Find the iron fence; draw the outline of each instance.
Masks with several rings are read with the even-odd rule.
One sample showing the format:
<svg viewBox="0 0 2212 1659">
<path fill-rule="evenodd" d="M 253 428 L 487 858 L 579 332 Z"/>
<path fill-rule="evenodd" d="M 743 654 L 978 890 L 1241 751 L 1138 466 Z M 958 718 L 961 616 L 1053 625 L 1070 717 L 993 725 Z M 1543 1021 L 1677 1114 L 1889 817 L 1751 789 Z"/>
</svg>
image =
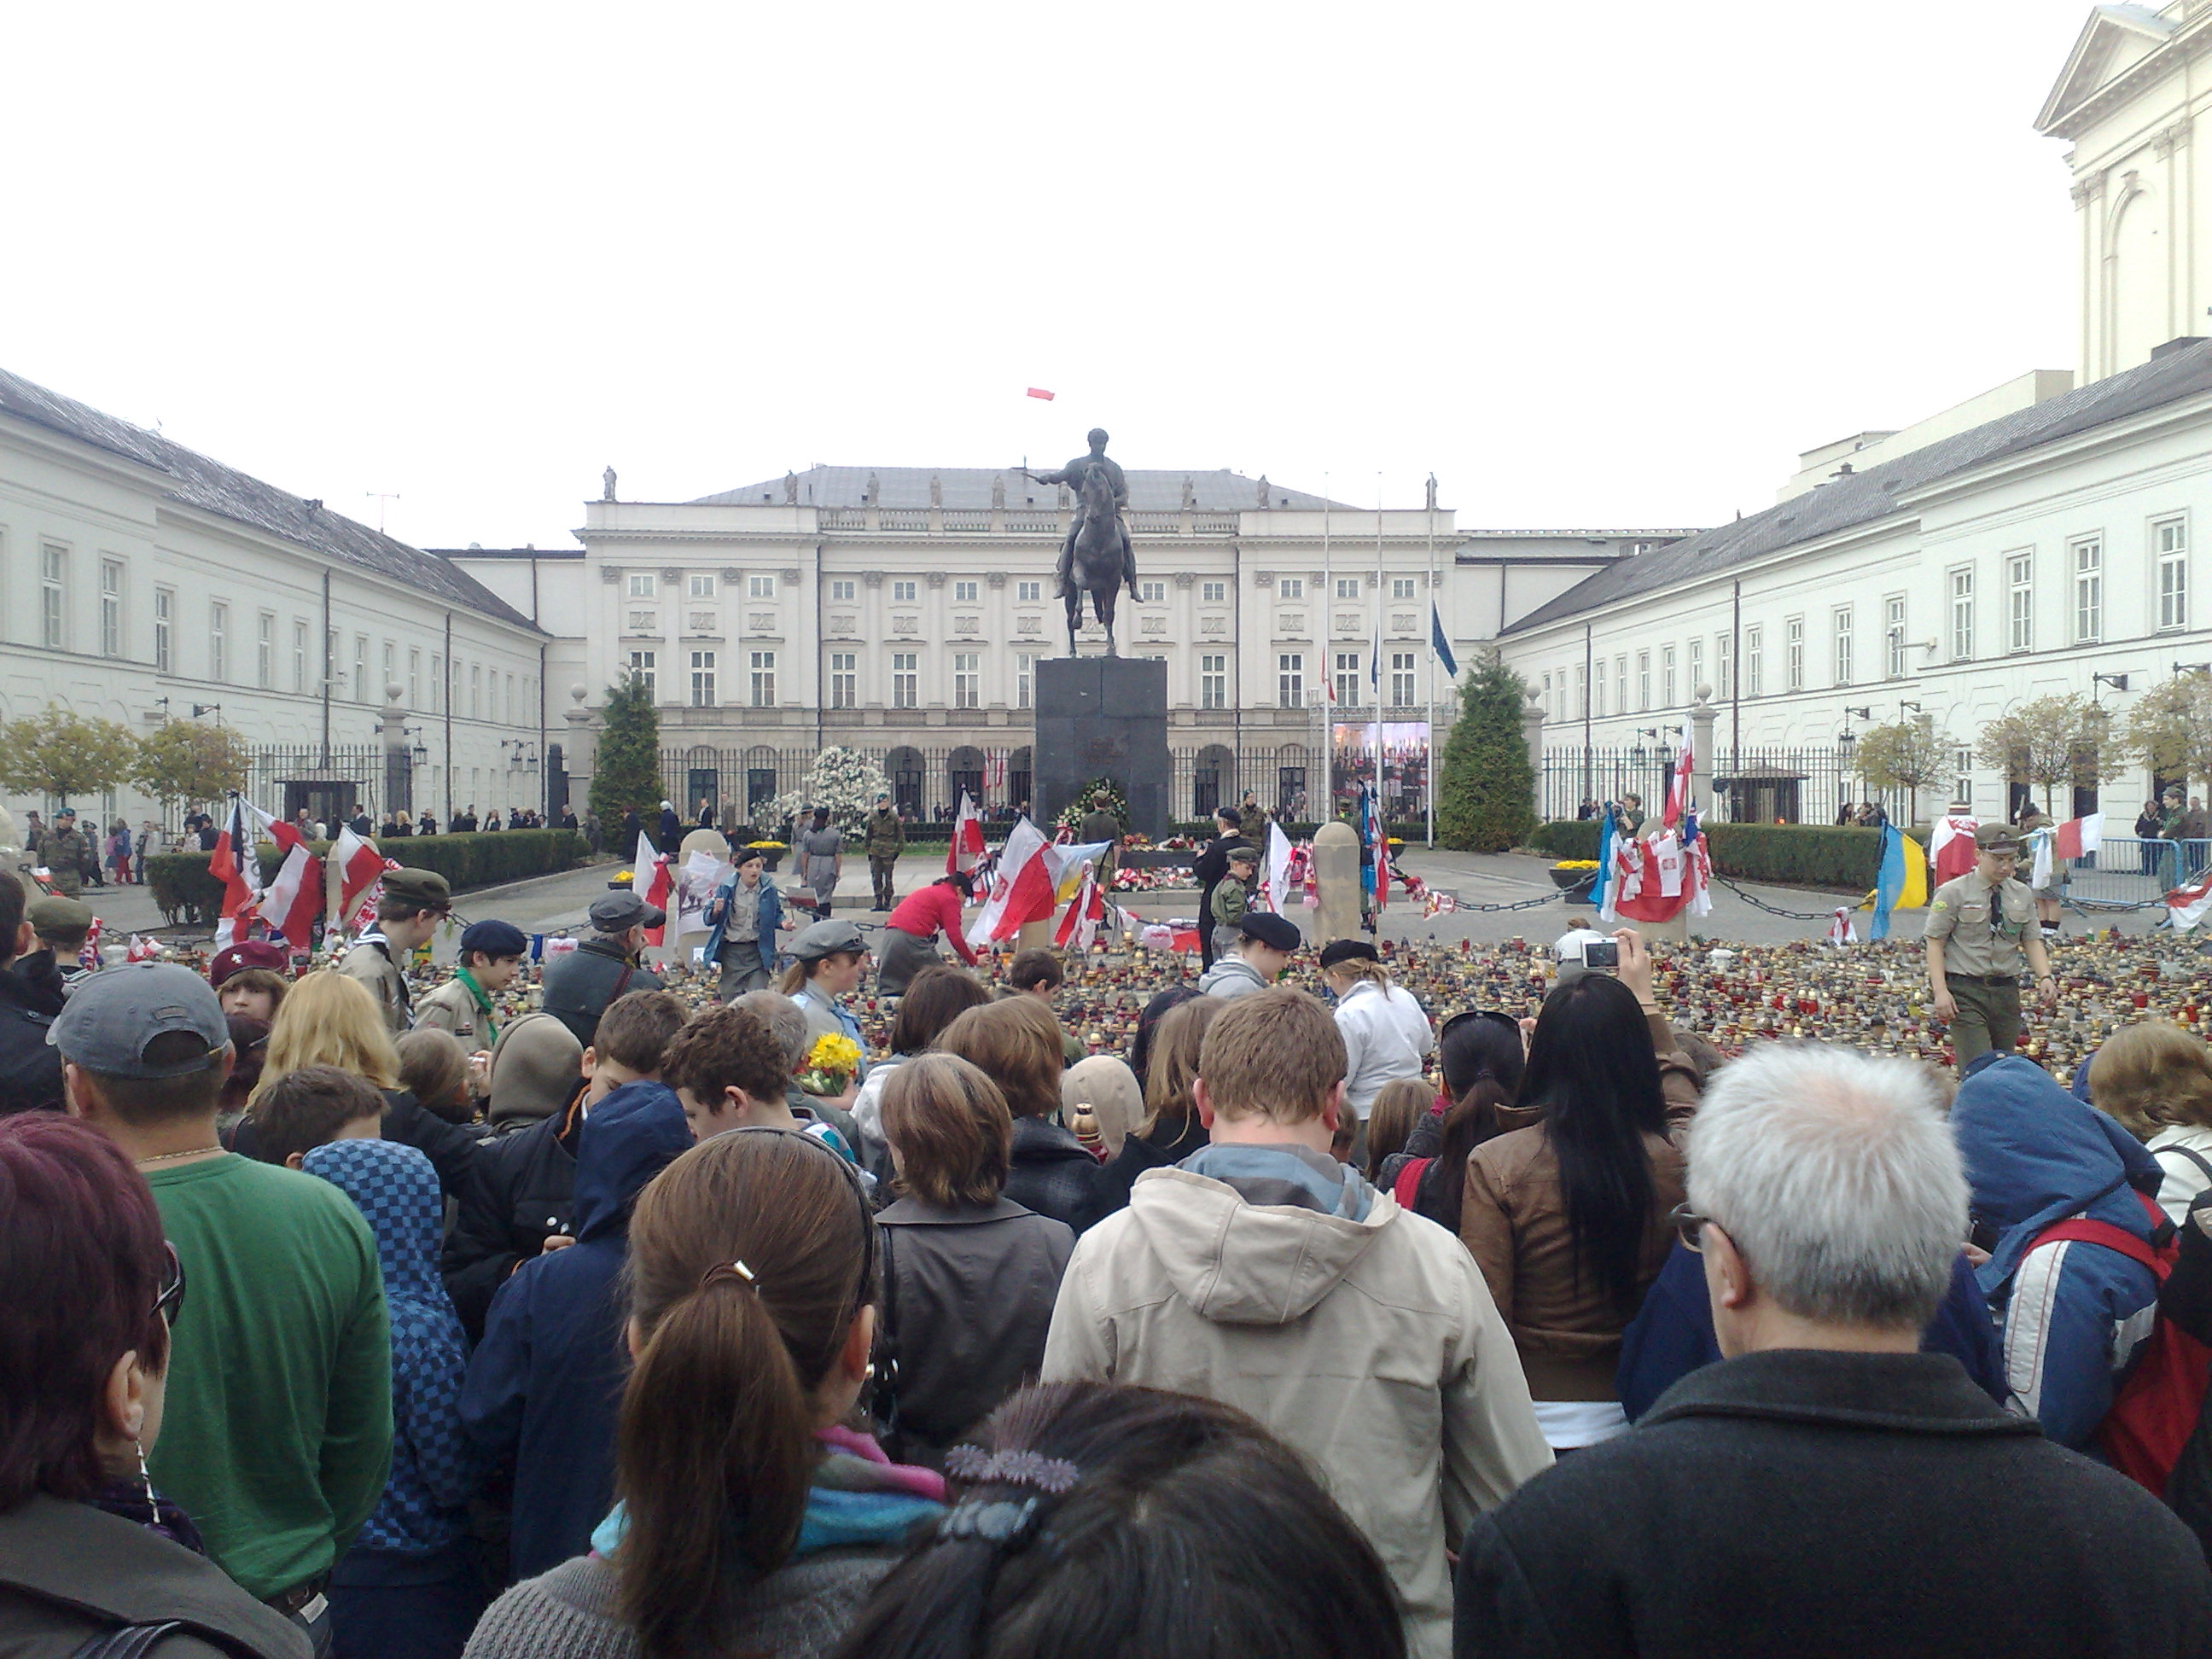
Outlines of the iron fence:
<svg viewBox="0 0 2212 1659">
<path fill-rule="evenodd" d="M 289 821 L 304 809 L 311 818 L 335 824 L 363 811 L 380 823 L 385 811 L 413 809 L 414 768 L 409 750 L 387 751 L 382 744 L 308 746 L 267 747 L 254 750 L 247 774 L 246 795 L 252 802 Z"/>
<path fill-rule="evenodd" d="M 1905 806 L 1902 798 L 1893 805 L 1853 775 L 1850 751 L 1840 747 L 1759 747 L 1724 750 L 1712 759 L 1713 800 L 1705 805 L 1708 817 L 1723 822 L 1831 823 L 1844 805 L 1875 800 L 1897 815 Z M 1663 801 L 1675 757 L 1671 745 L 1656 744 L 1590 748 L 1548 748 L 1544 751 L 1541 798 L 1545 818 L 1575 818 L 1585 806 L 1637 794 L 1648 808 Z"/>
</svg>

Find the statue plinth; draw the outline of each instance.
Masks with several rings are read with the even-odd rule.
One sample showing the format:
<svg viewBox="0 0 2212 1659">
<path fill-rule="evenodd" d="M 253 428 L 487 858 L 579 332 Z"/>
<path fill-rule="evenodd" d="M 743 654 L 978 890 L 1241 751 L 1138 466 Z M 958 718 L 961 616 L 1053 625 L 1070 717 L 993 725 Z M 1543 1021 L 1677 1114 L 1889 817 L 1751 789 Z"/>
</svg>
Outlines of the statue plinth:
<svg viewBox="0 0 2212 1659">
<path fill-rule="evenodd" d="M 1091 657 L 1048 659 L 1036 663 L 1032 817 L 1042 824 L 1052 821 L 1075 799 L 1081 787 L 1103 775 L 1121 785 L 1131 810 L 1127 829 L 1158 840 L 1168 833 L 1173 765 L 1168 742 L 1166 664 L 1145 658 Z"/>
</svg>

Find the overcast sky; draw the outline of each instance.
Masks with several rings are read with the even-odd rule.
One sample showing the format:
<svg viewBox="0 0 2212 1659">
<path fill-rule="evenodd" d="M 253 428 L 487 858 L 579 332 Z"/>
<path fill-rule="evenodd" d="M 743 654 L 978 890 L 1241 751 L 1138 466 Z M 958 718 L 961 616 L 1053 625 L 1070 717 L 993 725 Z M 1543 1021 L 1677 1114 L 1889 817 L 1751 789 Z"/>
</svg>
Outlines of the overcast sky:
<svg viewBox="0 0 2212 1659">
<path fill-rule="evenodd" d="M 2089 9 L 2085 0 L 1863 0 L 1855 7 L 1459 4 L 1327 5 L 491 6 L 9 7 L 0 19 L 10 137 L 0 279 L 0 365 L 374 525 L 385 491 L 392 532 L 422 545 L 566 545 L 610 463 L 626 499 L 684 500 L 804 466 L 1059 464 L 1101 422 L 1127 466 L 1240 470 L 1352 501 L 1416 507 L 1430 471 L 1462 526 L 1698 526 L 1768 504 L 1801 450 L 1864 428 L 1902 425 L 2031 368 L 2074 365 L 2075 242 L 2063 146 L 2029 126 Z"/>
</svg>

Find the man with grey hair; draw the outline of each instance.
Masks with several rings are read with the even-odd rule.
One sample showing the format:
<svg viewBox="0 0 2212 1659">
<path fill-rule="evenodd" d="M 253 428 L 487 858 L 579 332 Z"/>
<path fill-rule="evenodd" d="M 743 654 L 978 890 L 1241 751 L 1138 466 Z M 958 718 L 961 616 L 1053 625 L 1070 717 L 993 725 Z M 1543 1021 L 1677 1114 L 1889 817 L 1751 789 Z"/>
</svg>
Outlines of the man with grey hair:
<svg viewBox="0 0 2212 1659">
<path fill-rule="evenodd" d="M 1966 1180 L 1934 1084 L 1923 1067 L 1817 1046 L 1768 1045 L 1729 1065 L 1713 1083 L 1689 1132 L 1687 1200 L 1674 1217 L 1686 1244 L 1700 1252 L 1723 1362 L 1684 1376 L 1629 1433 L 1575 1454 L 1472 1526 L 1457 1570 L 1455 1656 L 1636 1652 L 1648 1658 L 1779 1653 L 2163 1656 L 2212 1652 L 2212 1580 L 2193 1534 L 2140 1486 L 2050 1443 L 2033 1422 L 2000 1409 L 1948 1355 L 1917 1352 L 1921 1330 L 1945 1291 L 1968 1224 Z"/>
</svg>

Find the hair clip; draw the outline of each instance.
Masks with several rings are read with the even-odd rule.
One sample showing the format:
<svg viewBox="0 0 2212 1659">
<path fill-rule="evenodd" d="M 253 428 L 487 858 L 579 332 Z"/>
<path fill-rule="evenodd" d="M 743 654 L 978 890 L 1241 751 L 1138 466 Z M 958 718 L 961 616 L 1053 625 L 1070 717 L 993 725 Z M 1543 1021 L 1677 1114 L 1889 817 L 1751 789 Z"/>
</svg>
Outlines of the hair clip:
<svg viewBox="0 0 2212 1659">
<path fill-rule="evenodd" d="M 1003 1450 L 992 1453 L 975 1445 L 955 1446 L 945 1456 L 945 1472 L 969 1485 L 996 1484 L 1030 1487 L 1050 1495 L 1064 1494 L 1075 1485 L 1081 1473 L 1076 1465 L 1067 1460 L 1051 1458 L 1033 1450 Z"/>
<path fill-rule="evenodd" d="M 699 1288 L 702 1290 L 717 1282 L 726 1279 L 736 1280 L 757 1291 L 758 1283 L 757 1276 L 742 1259 L 713 1265 L 701 1278 Z"/>
<path fill-rule="evenodd" d="M 939 1539 L 980 1539 L 1003 1548 L 1025 1541 L 1035 1527 L 1039 1502 L 1032 1497 L 1018 1504 L 1010 1500 L 963 1502 L 948 1511 L 939 1521 L 936 1531 Z"/>
</svg>

